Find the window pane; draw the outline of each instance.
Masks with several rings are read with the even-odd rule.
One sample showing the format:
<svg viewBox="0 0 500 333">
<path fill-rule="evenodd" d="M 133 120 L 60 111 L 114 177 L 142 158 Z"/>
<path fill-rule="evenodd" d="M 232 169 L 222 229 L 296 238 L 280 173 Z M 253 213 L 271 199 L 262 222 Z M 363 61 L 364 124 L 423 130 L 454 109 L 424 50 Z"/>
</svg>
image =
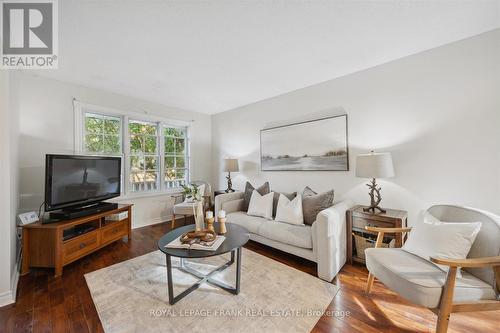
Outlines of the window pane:
<svg viewBox="0 0 500 333">
<path fill-rule="evenodd" d="M 141 122 L 135 121 L 130 121 L 129 124 L 129 130 L 131 134 L 135 134 L 152 135 L 156 136 L 157 134 L 157 128 L 156 124 L 152 123 Z"/>
<path fill-rule="evenodd" d="M 168 156 L 166 157 L 165 158 L 165 168 L 174 168 L 175 166 L 175 157 L 173 156 Z"/>
<path fill-rule="evenodd" d="M 105 119 L 104 122 L 104 132 L 107 134 L 119 134 L 120 132 L 120 120 L 116 119 Z"/>
<path fill-rule="evenodd" d="M 130 151 L 135 153 L 139 153 L 143 152 L 143 146 L 142 137 L 137 135 L 131 135 L 130 138 Z"/>
<path fill-rule="evenodd" d="M 185 160 L 184 156 L 177 156 L 175 160 L 176 160 L 176 165 L 174 165 L 178 168 L 184 168 L 185 166 Z"/>
<path fill-rule="evenodd" d="M 145 191 L 157 190 L 157 182 L 158 174 L 155 172 L 146 172 L 145 177 Z"/>
<path fill-rule="evenodd" d="M 157 139 L 156 137 L 146 136 L 144 139 L 144 153 L 147 153 L 152 154 L 156 153 L 157 147 Z"/>
<path fill-rule="evenodd" d="M 142 125 L 140 123 L 134 122 L 129 122 L 129 130 L 131 134 L 140 134 L 141 132 Z"/>
<path fill-rule="evenodd" d="M 164 135 L 167 136 L 182 137 L 180 138 L 184 137 L 184 129 L 178 128 L 173 128 L 168 127 L 164 128 Z"/>
<path fill-rule="evenodd" d="M 85 143 L 86 151 L 89 152 L 94 152 L 98 153 L 103 151 L 103 139 L 102 135 L 91 134 L 87 134 L 85 139 Z"/>
<path fill-rule="evenodd" d="M 102 127 L 103 121 L 103 120 L 94 116 L 90 116 L 86 115 L 85 118 L 85 124 L 86 132 L 91 133 L 101 133 L 103 129 Z"/>
<path fill-rule="evenodd" d="M 183 139 L 176 139 L 175 150 L 177 155 L 178 154 L 183 154 L 185 149 L 184 150 L 185 144 L 185 140 Z"/>
<path fill-rule="evenodd" d="M 119 136 L 113 135 L 115 136 L 105 135 L 104 138 L 103 147 L 103 151 L 107 153 L 112 153 L 119 154 L 120 152 L 120 140 Z"/>
<path fill-rule="evenodd" d="M 148 170 L 157 170 L 158 166 L 157 159 L 156 157 L 146 157 L 145 160 L 145 169 Z"/>
<path fill-rule="evenodd" d="M 144 170 L 144 157 L 135 156 L 131 156 L 130 160 L 131 162 L 131 172 L 134 173 L 140 172 Z"/>
<path fill-rule="evenodd" d="M 175 140 L 174 138 L 166 137 L 165 140 L 165 153 L 168 154 L 174 154 L 175 152 Z"/>
<path fill-rule="evenodd" d="M 166 181 L 171 180 L 175 180 L 176 178 L 176 170 L 174 169 L 166 169 L 165 174 L 165 179 Z"/>
<path fill-rule="evenodd" d="M 139 184 L 142 184 L 144 180 L 145 176 L 144 173 L 138 172 L 132 172 L 130 175 L 130 181 L 132 186 L 132 190 L 135 191 L 139 190 Z"/>
<path fill-rule="evenodd" d="M 84 143 L 85 151 L 98 154 L 112 154 L 116 155 L 120 154 L 122 150 L 121 141 L 121 117 L 116 117 L 89 113 L 85 113 L 84 117 L 85 121 L 85 130 L 86 134 Z"/>
<path fill-rule="evenodd" d="M 180 179 L 181 180 L 185 179 L 186 171 L 185 169 L 177 169 L 176 172 L 176 179 Z"/>
</svg>

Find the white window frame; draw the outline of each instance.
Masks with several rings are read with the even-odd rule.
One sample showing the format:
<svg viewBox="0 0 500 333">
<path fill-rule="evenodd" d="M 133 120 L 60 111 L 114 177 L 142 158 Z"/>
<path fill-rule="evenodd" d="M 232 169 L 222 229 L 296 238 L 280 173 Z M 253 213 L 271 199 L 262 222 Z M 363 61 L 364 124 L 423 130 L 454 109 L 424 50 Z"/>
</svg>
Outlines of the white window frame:
<svg viewBox="0 0 500 333">
<path fill-rule="evenodd" d="M 182 188 L 166 188 L 164 179 L 165 173 L 164 157 L 165 159 L 163 127 L 180 127 L 186 129 L 186 156 L 187 182 L 191 181 L 191 151 L 190 144 L 191 122 L 150 115 L 146 112 L 139 112 L 120 110 L 87 103 L 80 102 L 75 99 L 73 102 L 74 114 L 74 153 L 78 155 L 86 154 L 84 146 L 85 142 L 84 138 L 85 132 L 85 113 L 92 113 L 105 116 L 121 117 L 121 154 L 119 155 L 122 159 L 122 199 L 139 197 L 154 196 L 180 192 Z M 158 133 L 159 155 L 160 159 L 159 164 L 159 179 L 158 190 L 154 191 L 132 192 L 130 186 L 130 143 L 129 120 L 152 122 L 157 123 Z"/>
</svg>

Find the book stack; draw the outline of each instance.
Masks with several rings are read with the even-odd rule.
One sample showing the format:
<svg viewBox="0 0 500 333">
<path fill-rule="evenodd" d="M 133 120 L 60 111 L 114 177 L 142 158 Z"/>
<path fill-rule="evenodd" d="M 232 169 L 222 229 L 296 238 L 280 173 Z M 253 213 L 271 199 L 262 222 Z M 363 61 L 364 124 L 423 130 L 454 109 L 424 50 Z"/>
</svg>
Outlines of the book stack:
<svg viewBox="0 0 500 333">
<path fill-rule="evenodd" d="M 217 236 L 215 240 L 208 242 L 201 241 L 190 243 L 182 243 L 180 240 L 180 236 L 165 246 L 166 248 L 185 249 L 212 251 L 216 251 L 223 242 L 224 242 L 225 238 L 224 236 Z"/>
</svg>

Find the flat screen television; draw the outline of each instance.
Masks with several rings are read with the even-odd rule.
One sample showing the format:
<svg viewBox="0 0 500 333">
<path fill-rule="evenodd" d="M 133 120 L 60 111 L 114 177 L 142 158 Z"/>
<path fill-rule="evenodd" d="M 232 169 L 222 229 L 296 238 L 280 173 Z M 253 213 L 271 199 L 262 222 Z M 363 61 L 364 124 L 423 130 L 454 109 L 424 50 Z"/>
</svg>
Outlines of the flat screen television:
<svg viewBox="0 0 500 333">
<path fill-rule="evenodd" d="M 47 211 L 76 209 L 99 203 L 105 200 L 120 196 L 121 191 L 121 157 L 90 156 L 70 155 L 57 155 L 47 154 L 46 159 L 45 209 Z"/>
</svg>

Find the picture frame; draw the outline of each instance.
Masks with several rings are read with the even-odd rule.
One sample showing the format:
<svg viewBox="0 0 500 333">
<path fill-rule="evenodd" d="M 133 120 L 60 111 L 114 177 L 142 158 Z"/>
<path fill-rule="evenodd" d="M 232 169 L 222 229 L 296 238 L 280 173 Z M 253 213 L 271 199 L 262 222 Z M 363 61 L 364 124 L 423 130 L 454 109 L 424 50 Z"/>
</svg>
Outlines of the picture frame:
<svg viewBox="0 0 500 333">
<path fill-rule="evenodd" d="M 260 133 L 260 149 L 261 171 L 349 171 L 348 121 L 347 114 L 343 114 L 262 129 Z"/>
</svg>

